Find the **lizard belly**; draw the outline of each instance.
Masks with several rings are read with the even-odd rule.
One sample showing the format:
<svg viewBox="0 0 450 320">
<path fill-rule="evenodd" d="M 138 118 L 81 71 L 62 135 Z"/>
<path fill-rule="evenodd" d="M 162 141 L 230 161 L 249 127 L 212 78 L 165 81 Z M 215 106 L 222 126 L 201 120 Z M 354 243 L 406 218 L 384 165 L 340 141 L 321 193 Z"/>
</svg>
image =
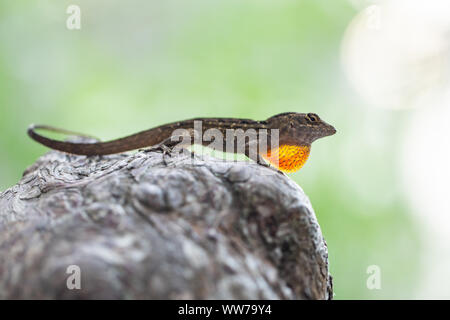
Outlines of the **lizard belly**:
<svg viewBox="0 0 450 320">
<path fill-rule="evenodd" d="M 283 172 L 294 172 L 300 169 L 304 165 L 308 158 L 310 153 L 310 146 L 283 145 L 282 144 L 279 148 L 267 151 L 267 154 L 262 154 L 263 158 Z"/>
</svg>

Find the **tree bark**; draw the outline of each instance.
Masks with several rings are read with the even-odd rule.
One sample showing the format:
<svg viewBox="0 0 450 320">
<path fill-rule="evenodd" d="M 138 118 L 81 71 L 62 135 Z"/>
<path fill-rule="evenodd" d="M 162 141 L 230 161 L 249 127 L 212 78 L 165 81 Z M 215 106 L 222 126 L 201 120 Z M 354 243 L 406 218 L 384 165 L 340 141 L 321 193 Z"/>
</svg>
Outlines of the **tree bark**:
<svg viewBox="0 0 450 320">
<path fill-rule="evenodd" d="M 43 156 L 27 170 L 19 183 L 0 194 L 0 298 L 7 299 L 332 299 L 332 284 L 328 269 L 328 257 L 327 248 L 309 200 L 300 187 L 286 176 L 254 163 L 222 161 L 213 157 L 184 154 L 163 155 L 159 152 L 141 152 L 100 157 L 75 156 L 53 151 Z"/>
</svg>

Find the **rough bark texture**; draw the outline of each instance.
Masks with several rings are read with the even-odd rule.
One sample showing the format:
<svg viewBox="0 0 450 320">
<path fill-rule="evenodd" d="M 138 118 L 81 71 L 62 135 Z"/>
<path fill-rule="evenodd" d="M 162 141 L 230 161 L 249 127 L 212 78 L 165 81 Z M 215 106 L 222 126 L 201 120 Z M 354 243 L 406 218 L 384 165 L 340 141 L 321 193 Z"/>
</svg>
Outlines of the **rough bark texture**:
<svg viewBox="0 0 450 320">
<path fill-rule="evenodd" d="M 160 152 L 140 152 L 130 155 L 117 155 L 102 157 L 73 156 L 57 152 L 49 152 L 28 169 L 20 183 L 0 194 L 0 298 L 87 299 L 100 298 L 129 299 L 330 299 L 332 295 L 331 278 L 328 271 L 327 248 L 309 200 L 298 185 L 282 174 L 269 174 L 274 171 L 252 163 L 226 162 L 210 157 L 194 157 L 184 154 L 163 158 Z M 79 266 L 81 273 L 81 289 L 68 290 L 67 284 L 69 265 Z"/>
</svg>

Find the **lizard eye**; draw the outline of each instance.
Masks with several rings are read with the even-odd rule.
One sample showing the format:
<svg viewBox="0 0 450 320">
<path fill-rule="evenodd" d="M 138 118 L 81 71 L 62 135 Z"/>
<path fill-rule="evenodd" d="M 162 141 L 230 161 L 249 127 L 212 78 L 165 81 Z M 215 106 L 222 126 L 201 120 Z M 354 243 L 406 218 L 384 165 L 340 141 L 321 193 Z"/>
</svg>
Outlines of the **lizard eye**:
<svg viewBox="0 0 450 320">
<path fill-rule="evenodd" d="M 306 117 L 310 122 L 316 122 L 320 119 L 319 118 L 316 114 L 312 113 L 308 113 Z"/>
</svg>

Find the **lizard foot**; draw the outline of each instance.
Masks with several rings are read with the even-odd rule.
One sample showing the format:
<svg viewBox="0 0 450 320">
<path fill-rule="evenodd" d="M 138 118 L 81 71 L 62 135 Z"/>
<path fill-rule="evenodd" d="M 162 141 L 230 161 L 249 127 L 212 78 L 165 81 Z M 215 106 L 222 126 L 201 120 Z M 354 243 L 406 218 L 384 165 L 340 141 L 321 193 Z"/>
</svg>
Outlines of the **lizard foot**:
<svg viewBox="0 0 450 320">
<path fill-rule="evenodd" d="M 258 164 L 264 167 L 271 169 L 280 174 L 285 175 L 283 171 L 280 170 L 275 167 L 274 167 L 267 163 L 262 161 L 257 161 Z"/>
<path fill-rule="evenodd" d="M 140 149 L 138 150 L 146 153 L 149 152 L 160 151 L 162 152 L 163 162 L 166 167 L 168 163 L 166 160 L 166 156 L 172 157 L 171 156 L 172 148 L 169 147 L 164 144 L 159 144 L 152 147 L 144 149 Z"/>
</svg>

